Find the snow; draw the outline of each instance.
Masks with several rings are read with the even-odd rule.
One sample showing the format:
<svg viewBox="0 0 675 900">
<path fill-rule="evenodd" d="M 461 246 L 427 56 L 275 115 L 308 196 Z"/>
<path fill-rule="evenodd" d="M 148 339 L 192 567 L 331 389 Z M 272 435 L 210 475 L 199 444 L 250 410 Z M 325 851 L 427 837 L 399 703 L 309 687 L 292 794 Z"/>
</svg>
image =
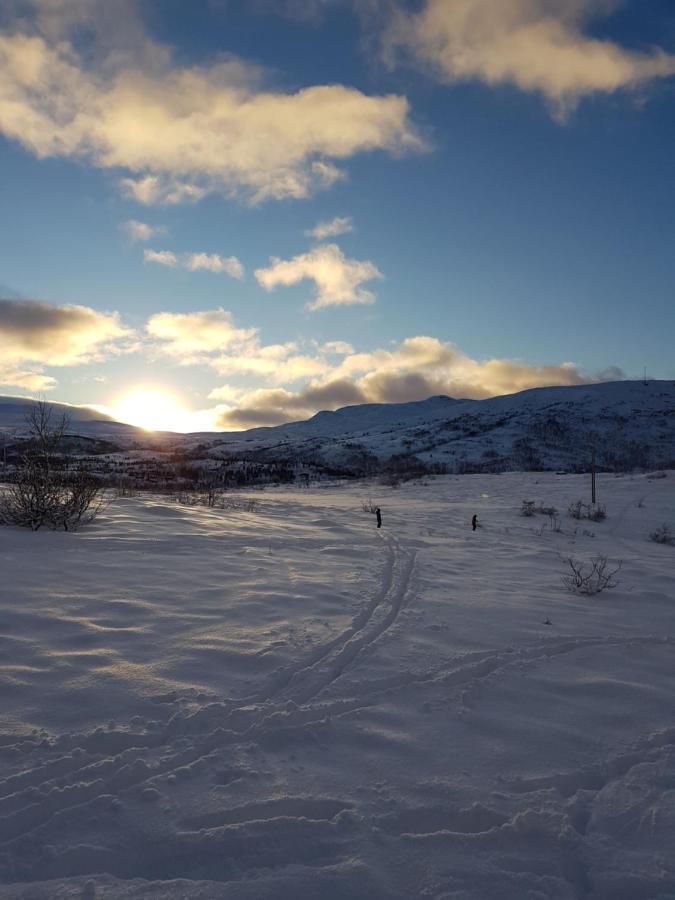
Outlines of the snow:
<svg viewBox="0 0 675 900">
<path fill-rule="evenodd" d="M 394 488 L 356 482 L 255 492 L 256 510 L 184 507 L 158 496 L 114 500 L 95 524 L 75 534 L 0 530 L 0 895 L 4 900 L 156 898 L 427 898 L 529 900 L 665 900 L 675 894 L 675 628 L 675 548 L 649 541 L 649 532 L 665 521 L 675 525 L 675 471 L 664 477 L 599 475 L 597 495 L 609 513 L 604 523 L 578 522 L 563 514 L 570 502 L 589 494 L 589 477 L 548 473 L 448 476 Z M 564 558 L 602 555 L 623 563 L 617 587 L 592 598 L 563 590 Z M 523 498 L 560 508 L 562 532 L 549 530 L 547 516 L 520 517 Z M 383 529 L 361 507 L 370 498 L 383 509 Z"/>
</svg>

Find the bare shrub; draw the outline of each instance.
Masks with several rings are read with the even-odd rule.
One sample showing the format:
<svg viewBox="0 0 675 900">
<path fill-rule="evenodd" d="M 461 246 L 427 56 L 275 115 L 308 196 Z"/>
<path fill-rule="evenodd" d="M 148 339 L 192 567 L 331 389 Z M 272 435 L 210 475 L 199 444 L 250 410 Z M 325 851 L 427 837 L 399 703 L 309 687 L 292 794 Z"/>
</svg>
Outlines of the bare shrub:
<svg viewBox="0 0 675 900">
<path fill-rule="evenodd" d="M 670 525 L 665 523 L 659 526 L 650 533 L 650 540 L 657 543 L 675 546 L 675 536 Z"/>
<path fill-rule="evenodd" d="M 596 522 L 604 520 L 607 516 L 606 509 L 603 504 L 588 504 L 578 500 L 571 503 L 568 509 L 568 514 L 573 518 L 577 520 L 586 519 Z"/>
<path fill-rule="evenodd" d="M 205 505 L 209 508 L 213 508 L 221 504 L 224 496 L 224 492 L 221 486 L 214 483 L 210 483 L 206 485 L 202 495 L 204 505 Z"/>
<path fill-rule="evenodd" d="M 375 515 L 378 505 L 370 499 L 370 498 L 362 503 L 362 510 L 367 513 Z"/>
<path fill-rule="evenodd" d="M 571 503 L 568 508 L 568 514 L 573 518 L 577 520 L 584 518 L 582 510 L 585 504 L 584 505 L 580 499 Z"/>
<path fill-rule="evenodd" d="M 229 496 L 230 497 L 223 497 L 219 505 L 219 508 L 237 510 L 248 512 L 258 512 L 258 501 L 253 498 L 237 498 Z"/>
<path fill-rule="evenodd" d="M 44 526 L 56 530 L 72 531 L 93 520 L 104 504 L 100 482 L 83 469 L 72 471 L 68 469 L 69 459 L 59 452 L 69 421 L 65 414 L 55 419 L 52 407 L 42 401 L 32 407 L 26 419 L 30 440 L 16 467 L 13 478 L 0 500 L 0 523 L 29 528 L 35 532 Z"/>
<path fill-rule="evenodd" d="M 523 500 L 520 511 L 520 515 L 526 517 L 532 517 L 535 513 L 535 501 L 529 500 Z"/>
<path fill-rule="evenodd" d="M 137 497 L 140 492 L 131 478 L 121 477 L 114 486 L 114 496 L 117 498 L 130 498 Z"/>
<path fill-rule="evenodd" d="M 570 591 L 582 595 L 595 595 L 607 589 L 616 587 L 618 583 L 614 578 L 623 565 L 621 560 L 614 569 L 608 570 L 608 560 L 606 556 L 592 557 L 588 562 L 575 560 L 573 557 L 563 558 L 563 562 L 567 564 L 571 572 L 562 576 L 563 585 Z"/>
<path fill-rule="evenodd" d="M 588 510 L 587 518 L 591 521 L 597 522 L 602 521 L 607 517 L 605 505 L 601 504 L 590 504 Z"/>
</svg>

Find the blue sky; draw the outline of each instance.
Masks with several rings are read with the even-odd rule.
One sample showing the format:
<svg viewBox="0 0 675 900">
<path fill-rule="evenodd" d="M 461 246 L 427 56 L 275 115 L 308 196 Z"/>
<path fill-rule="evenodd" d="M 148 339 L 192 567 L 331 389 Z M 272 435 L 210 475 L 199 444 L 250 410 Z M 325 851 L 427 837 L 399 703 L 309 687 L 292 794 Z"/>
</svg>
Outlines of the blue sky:
<svg viewBox="0 0 675 900">
<path fill-rule="evenodd" d="M 409 4 L 387 0 L 256 0 L 252 2 L 121 0 L 114 8 L 88 0 L 0 0 L 0 387 L 0 391 L 102 406 L 135 421 L 177 428 L 236 428 L 292 420 L 353 402 L 421 399 L 433 393 L 481 397 L 542 385 L 641 375 L 644 364 L 653 377 L 675 378 L 672 342 L 675 326 L 672 196 L 675 125 L 675 7 L 661 0 L 502 0 L 425 0 Z M 162 408 L 153 420 L 147 404 Z"/>
</svg>

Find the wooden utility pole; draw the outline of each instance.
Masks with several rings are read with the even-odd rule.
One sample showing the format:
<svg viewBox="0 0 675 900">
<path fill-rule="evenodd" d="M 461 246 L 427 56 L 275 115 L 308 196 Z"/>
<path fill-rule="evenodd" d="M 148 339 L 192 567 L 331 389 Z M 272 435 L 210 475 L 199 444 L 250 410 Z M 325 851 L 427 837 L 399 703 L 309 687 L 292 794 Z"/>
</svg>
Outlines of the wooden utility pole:
<svg viewBox="0 0 675 900">
<path fill-rule="evenodd" d="M 591 471 L 591 484 L 592 498 L 591 500 L 593 506 L 596 502 L 596 452 L 595 447 L 592 448 Z"/>
</svg>

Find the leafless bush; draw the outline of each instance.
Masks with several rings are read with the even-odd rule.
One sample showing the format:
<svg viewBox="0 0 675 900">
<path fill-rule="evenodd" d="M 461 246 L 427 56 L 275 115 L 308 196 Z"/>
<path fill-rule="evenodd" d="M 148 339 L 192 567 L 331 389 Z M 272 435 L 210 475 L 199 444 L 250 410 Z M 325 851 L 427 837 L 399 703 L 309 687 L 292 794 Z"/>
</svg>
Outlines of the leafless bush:
<svg viewBox="0 0 675 900">
<path fill-rule="evenodd" d="M 186 506 L 193 506 L 200 505 L 202 501 L 202 497 L 197 491 L 182 489 L 177 491 L 174 496 L 177 503 Z"/>
<path fill-rule="evenodd" d="M 618 583 L 614 578 L 623 565 L 621 560 L 613 570 L 608 570 L 608 561 L 606 556 L 592 557 L 588 562 L 578 561 L 571 557 L 562 559 L 569 567 L 571 572 L 562 576 L 563 583 L 569 591 L 583 595 L 595 595 L 607 589 L 616 587 Z"/>
<path fill-rule="evenodd" d="M 578 520 L 587 519 L 596 522 L 604 520 L 607 516 L 604 504 L 588 504 L 578 499 L 569 505 L 568 512 L 571 517 Z"/>
<path fill-rule="evenodd" d="M 675 546 L 675 536 L 670 525 L 665 523 L 655 529 L 650 534 L 650 540 L 657 543 Z"/>
<path fill-rule="evenodd" d="M 362 510 L 367 513 L 375 515 L 378 505 L 370 499 L 370 498 L 362 503 Z"/>
<path fill-rule="evenodd" d="M 591 521 L 597 522 L 602 521 L 607 518 L 606 507 L 602 504 L 590 504 L 589 506 L 587 518 Z"/>
<path fill-rule="evenodd" d="M 530 517 L 534 516 L 535 512 L 535 501 L 529 500 L 523 500 L 520 511 L 520 515 L 526 517 Z"/>
<path fill-rule="evenodd" d="M 131 478 L 119 478 L 114 487 L 114 496 L 117 498 L 129 498 L 138 497 L 139 491 Z"/>
<path fill-rule="evenodd" d="M 221 505 L 224 497 L 224 492 L 221 486 L 213 483 L 211 483 L 206 485 L 202 495 L 204 504 L 209 508 L 213 508 Z"/>
<path fill-rule="evenodd" d="M 560 518 L 555 508 L 550 508 L 548 513 L 549 519 L 549 526 L 551 531 L 557 532 L 561 532 L 561 525 Z"/>
<path fill-rule="evenodd" d="M 219 508 L 237 510 L 249 512 L 256 512 L 258 509 L 258 502 L 253 498 L 237 498 L 229 496 L 230 497 L 223 497 L 219 505 Z"/>
<path fill-rule="evenodd" d="M 26 421 L 30 436 L 30 441 L 17 466 L 12 480 L 0 499 L 0 523 L 28 528 L 37 532 L 42 526 L 57 530 L 73 531 L 92 520 L 100 510 L 104 502 L 100 483 L 89 473 L 83 470 L 69 470 L 67 458 L 59 454 L 60 446 L 68 426 L 68 418 L 65 414 L 55 420 L 52 407 L 42 401 L 31 408 Z"/>
</svg>

